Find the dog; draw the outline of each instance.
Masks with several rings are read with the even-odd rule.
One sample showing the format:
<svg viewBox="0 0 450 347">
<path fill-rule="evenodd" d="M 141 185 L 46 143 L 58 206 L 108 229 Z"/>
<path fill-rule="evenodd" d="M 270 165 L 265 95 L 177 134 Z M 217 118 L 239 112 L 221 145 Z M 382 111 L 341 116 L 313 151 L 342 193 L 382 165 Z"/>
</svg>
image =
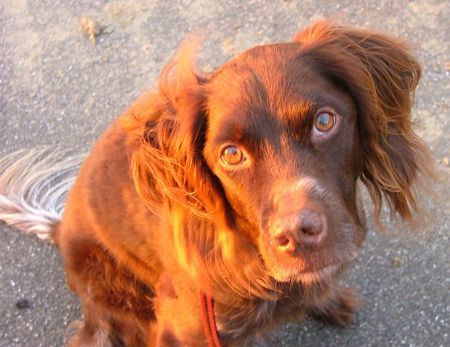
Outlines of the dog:
<svg viewBox="0 0 450 347">
<path fill-rule="evenodd" d="M 363 182 L 371 196 L 376 221 L 384 204 L 402 219 L 408 220 L 419 210 L 415 190 L 430 174 L 428 149 L 412 129 L 411 112 L 415 90 L 421 75 L 421 67 L 403 42 L 384 34 L 318 21 L 295 35 L 293 41 L 254 47 L 209 73 L 198 72 L 194 60 L 201 41 L 194 38 L 184 43 L 173 60 L 162 70 L 157 90 L 143 95 L 104 133 L 77 173 L 81 159 L 48 148 L 11 154 L 0 162 L 0 219 L 23 230 L 54 241 L 64 260 L 68 285 L 80 297 L 84 320 L 67 346 L 241 346 L 285 322 L 302 320 L 308 315 L 332 324 L 349 325 L 360 303 L 354 289 L 338 285 L 338 276 L 356 256 L 366 236 L 365 218 L 357 182 Z"/>
</svg>

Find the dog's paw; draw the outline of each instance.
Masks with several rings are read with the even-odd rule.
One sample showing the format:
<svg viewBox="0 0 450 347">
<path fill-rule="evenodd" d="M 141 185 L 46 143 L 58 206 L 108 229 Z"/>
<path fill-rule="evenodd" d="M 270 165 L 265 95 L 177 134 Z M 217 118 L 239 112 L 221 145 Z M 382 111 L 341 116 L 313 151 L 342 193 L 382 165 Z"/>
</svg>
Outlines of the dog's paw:
<svg viewBox="0 0 450 347">
<path fill-rule="evenodd" d="M 330 293 L 329 297 L 320 305 L 313 308 L 311 315 L 316 319 L 328 324 L 338 326 L 348 326 L 352 324 L 354 319 L 354 314 L 361 305 L 357 291 L 353 288 L 347 287 L 339 287 Z"/>
</svg>

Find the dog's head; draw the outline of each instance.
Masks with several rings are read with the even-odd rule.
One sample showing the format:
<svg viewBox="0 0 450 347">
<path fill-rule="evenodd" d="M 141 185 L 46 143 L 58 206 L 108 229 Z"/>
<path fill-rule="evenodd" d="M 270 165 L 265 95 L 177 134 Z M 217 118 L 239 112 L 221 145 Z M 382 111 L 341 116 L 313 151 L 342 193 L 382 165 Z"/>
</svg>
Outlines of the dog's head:
<svg viewBox="0 0 450 347">
<path fill-rule="evenodd" d="M 418 177 L 427 172 L 425 147 L 412 130 L 410 115 L 414 90 L 421 75 L 420 66 L 401 42 L 381 34 L 331 25 L 325 22 L 319 22 L 296 35 L 294 42 L 255 47 L 235 58 L 207 76 L 200 76 L 191 65 L 193 46 L 188 45 L 162 74 L 159 93 L 154 96 L 153 109 L 135 113 L 137 121 L 134 128 L 142 144 L 133 157 L 134 178 L 138 189 L 151 208 L 158 209 L 163 206 L 172 213 L 175 245 L 181 262 L 198 274 L 199 267 L 212 260 L 222 262 L 221 277 L 229 277 L 244 269 L 247 285 L 253 273 L 245 267 L 251 262 L 254 276 L 269 277 L 257 283 L 282 282 L 313 283 L 326 280 L 354 257 L 365 237 L 363 214 L 358 205 L 356 184 L 359 178 L 367 187 L 378 215 L 384 199 L 394 214 L 408 219 L 416 208 L 413 190 Z M 209 222 L 210 228 L 201 228 L 202 220 Z"/>
</svg>

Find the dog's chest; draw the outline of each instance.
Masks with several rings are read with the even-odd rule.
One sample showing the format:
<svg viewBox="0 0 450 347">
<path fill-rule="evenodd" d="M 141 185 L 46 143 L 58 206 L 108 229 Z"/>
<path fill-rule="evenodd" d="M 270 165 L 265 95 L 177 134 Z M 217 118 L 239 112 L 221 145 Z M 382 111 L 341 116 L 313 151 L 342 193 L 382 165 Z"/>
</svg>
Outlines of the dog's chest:
<svg viewBox="0 0 450 347">
<path fill-rule="evenodd" d="M 217 328 L 220 338 L 225 342 L 230 341 L 233 345 L 237 341 L 246 341 L 261 337 L 278 325 L 288 320 L 298 320 L 304 317 L 306 309 L 300 297 L 297 300 L 291 298 L 277 301 L 256 300 L 249 301 L 233 308 L 222 305 L 216 305 L 215 311 L 217 319 Z"/>
</svg>

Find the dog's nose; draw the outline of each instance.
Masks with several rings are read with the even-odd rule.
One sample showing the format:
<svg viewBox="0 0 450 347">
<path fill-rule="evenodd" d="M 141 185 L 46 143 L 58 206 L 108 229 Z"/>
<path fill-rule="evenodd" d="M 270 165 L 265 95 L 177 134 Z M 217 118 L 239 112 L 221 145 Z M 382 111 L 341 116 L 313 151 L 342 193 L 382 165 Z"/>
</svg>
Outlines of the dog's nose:
<svg viewBox="0 0 450 347">
<path fill-rule="evenodd" d="M 314 210 L 304 209 L 298 214 L 279 221 L 276 225 L 272 239 L 274 247 L 280 252 L 291 255 L 295 255 L 299 249 L 315 249 L 320 247 L 324 242 L 326 238 L 327 230 L 325 219 L 322 213 Z"/>
</svg>

